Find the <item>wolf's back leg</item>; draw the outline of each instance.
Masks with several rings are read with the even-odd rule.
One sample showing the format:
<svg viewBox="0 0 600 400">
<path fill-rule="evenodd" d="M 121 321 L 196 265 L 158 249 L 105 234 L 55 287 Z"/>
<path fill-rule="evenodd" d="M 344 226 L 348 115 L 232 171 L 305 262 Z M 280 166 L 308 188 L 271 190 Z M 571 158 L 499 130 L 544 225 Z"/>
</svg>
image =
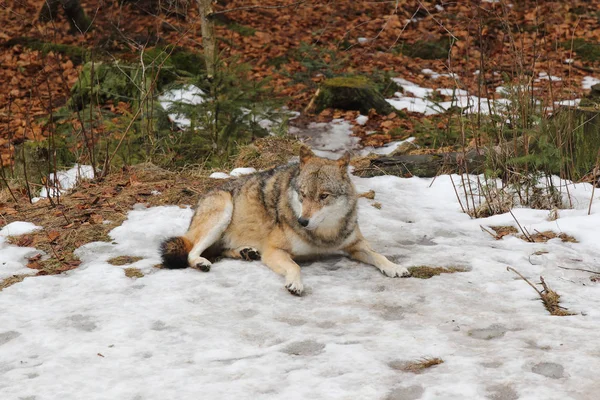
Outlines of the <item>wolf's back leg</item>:
<svg viewBox="0 0 600 400">
<path fill-rule="evenodd" d="M 199 269 L 203 271 L 209 271 L 211 264 L 206 258 L 202 257 L 202 253 L 212 245 L 218 241 L 231 222 L 233 211 L 232 195 L 228 192 L 220 191 L 212 194 L 200 200 L 187 233 L 184 236 L 194 244 L 188 256 L 188 262 L 191 267 Z"/>
<path fill-rule="evenodd" d="M 222 255 L 229 258 L 240 259 L 247 261 L 260 260 L 261 256 L 258 250 L 252 247 L 248 246 L 242 246 L 235 249 L 230 249 L 223 251 Z"/>
</svg>

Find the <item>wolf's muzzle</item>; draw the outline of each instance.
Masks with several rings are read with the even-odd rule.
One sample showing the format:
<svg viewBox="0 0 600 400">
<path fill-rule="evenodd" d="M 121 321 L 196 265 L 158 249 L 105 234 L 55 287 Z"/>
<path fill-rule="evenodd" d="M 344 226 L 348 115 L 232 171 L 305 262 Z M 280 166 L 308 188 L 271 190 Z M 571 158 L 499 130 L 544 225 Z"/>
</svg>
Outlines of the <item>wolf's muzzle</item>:
<svg viewBox="0 0 600 400">
<path fill-rule="evenodd" d="M 299 217 L 298 220 L 298 222 L 301 226 L 306 227 L 308 226 L 309 222 L 309 220 L 302 217 Z"/>
</svg>

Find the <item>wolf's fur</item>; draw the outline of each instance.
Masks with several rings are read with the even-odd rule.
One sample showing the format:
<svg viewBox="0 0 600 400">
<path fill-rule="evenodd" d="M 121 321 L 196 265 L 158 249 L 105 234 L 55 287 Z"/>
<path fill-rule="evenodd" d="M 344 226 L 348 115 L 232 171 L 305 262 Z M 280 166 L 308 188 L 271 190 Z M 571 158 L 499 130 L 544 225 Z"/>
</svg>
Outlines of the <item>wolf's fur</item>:
<svg viewBox="0 0 600 400">
<path fill-rule="evenodd" d="M 262 258 L 263 263 L 276 272 L 285 277 L 287 290 L 299 296 L 303 290 L 300 268 L 293 259 L 304 256 L 311 256 L 341 251 L 347 254 L 352 258 L 375 266 L 389 277 L 409 276 L 408 270 L 391 262 L 381 255 L 373 251 L 360 232 L 357 222 L 357 196 L 347 171 L 349 156 L 336 161 L 327 160 L 317 157 L 307 148 L 302 148 L 299 163 L 287 165 L 230 181 L 218 190 L 211 192 L 200 199 L 188 231 L 184 236 L 165 240 L 161 247 L 164 267 L 169 268 L 181 268 L 188 265 L 208 272 L 211 265 L 209 258 L 220 256 L 247 259 Z"/>
</svg>

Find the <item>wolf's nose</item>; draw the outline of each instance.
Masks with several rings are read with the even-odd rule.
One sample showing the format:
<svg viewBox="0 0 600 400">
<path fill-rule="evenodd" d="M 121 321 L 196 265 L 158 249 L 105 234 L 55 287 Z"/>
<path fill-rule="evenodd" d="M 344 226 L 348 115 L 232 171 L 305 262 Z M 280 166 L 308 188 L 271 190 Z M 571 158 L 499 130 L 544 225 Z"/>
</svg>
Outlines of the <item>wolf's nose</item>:
<svg viewBox="0 0 600 400">
<path fill-rule="evenodd" d="M 302 217 L 299 217 L 298 220 L 299 224 L 304 227 L 305 227 L 309 224 L 309 220 Z"/>
</svg>

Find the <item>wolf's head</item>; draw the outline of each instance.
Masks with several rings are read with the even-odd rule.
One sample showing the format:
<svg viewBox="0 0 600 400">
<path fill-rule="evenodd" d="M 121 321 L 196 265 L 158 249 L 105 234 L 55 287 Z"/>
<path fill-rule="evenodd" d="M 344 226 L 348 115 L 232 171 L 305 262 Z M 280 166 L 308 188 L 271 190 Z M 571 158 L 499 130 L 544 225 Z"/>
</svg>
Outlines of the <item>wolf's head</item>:
<svg viewBox="0 0 600 400">
<path fill-rule="evenodd" d="M 291 194 L 291 203 L 298 218 L 298 223 L 307 230 L 313 230 L 320 229 L 329 231 L 343 228 L 347 223 L 346 219 L 353 217 L 356 204 L 355 190 L 347 171 L 350 158 L 348 153 L 338 160 L 329 160 L 315 156 L 308 147 L 302 147 L 300 153 L 300 172 L 293 186 Z"/>
</svg>

